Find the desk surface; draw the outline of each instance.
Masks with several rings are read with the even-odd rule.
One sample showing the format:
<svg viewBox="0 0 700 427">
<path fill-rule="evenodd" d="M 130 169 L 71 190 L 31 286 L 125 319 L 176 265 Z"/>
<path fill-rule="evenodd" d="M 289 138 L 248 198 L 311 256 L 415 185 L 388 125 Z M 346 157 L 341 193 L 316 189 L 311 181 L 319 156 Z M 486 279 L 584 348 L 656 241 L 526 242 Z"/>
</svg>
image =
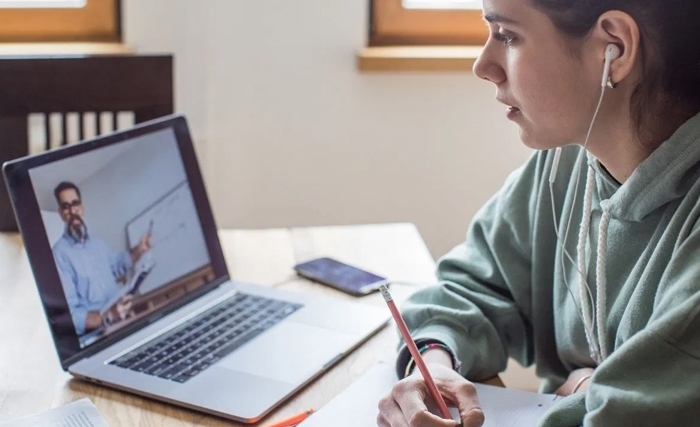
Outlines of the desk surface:
<svg viewBox="0 0 700 427">
<path fill-rule="evenodd" d="M 61 370 L 41 306 L 34 281 L 19 235 L 0 232 L 0 369 L 0 422 L 44 411 L 83 397 L 91 398 L 111 427 L 166 426 L 236 426 L 240 424 L 77 380 Z M 331 256 L 388 277 L 395 282 L 391 291 L 399 302 L 422 286 L 434 283 L 434 262 L 415 227 L 409 224 L 374 225 L 257 230 L 221 230 L 220 236 L 231 276 L 235 279 L 292 290 L 321 293 L 340 298 L 353 299 L 362 304 L 384 305 L 379 294 L 356 298 L 296 277 L 292 268 L 295 263 L 321 256 Z M 385 328 L 328 372 L 287 401 L 258 425 L 265 426 L 311 407 L 318 409 L 339 393 L 377 361 L 393 362 L 398 338 L 392 322 Z"/>
</svg>

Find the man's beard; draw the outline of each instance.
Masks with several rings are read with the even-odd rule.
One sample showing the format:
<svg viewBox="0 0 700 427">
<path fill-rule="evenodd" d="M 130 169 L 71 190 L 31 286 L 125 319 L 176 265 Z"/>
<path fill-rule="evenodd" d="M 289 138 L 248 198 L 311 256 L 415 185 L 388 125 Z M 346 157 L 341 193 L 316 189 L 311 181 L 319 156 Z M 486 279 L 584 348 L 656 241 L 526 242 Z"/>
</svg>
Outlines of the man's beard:
<svg viewBox="0 0 700 427">
<path fill-rule="evenodd" d="M 73 238 L 77 241 L 82 242 L 87 236 L 87 227 L 81 217 L 72 214 L 67 223 L 66 228 L 67 233 Z M 77 220 L 77 223 L 73 223 Z"/>
</svg>

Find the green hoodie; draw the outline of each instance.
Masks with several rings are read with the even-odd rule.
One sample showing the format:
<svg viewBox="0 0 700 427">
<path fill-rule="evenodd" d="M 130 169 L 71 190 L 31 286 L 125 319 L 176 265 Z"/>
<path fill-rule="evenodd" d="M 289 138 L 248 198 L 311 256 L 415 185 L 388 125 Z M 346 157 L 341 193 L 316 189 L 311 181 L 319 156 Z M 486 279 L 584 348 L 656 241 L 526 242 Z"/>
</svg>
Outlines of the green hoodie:
<svg viewBox="0 0 700 427">
<path fill-rule="evenodd" d="M 504 371 L 509 356 L 525 366 L 536 364 L 542 392 L 553 393 L 567 378 L 571 371 L 584 367 L 596 368 L 587 391 L 564 398 L 540 421 L 540 427 L 700 426 L 700 188 L 700 115 L 689 120 L 637 167 L 626 183 L 619 185 L 595 159 L 577 146 L 564 147 L 552 191 L 556 215 L 552 208 L 549 180 L 554 152 L 536 152 L 526 164 L 510 175 L 502 189 L 479 211 L 469 229 L 466 241 L 438 261 L 439 285 L 416 292 L 401 308 L 415 339 L 436 339 L 449 346 L 461 362 L 460 374 L 473 381 L 484 380 Z M 578 266 L 567 259 L 562 267 L 563 255 L 555 233 L 555 221 L 560 231 L 566 231 L 566 249 L 574 261 L 585 264 L 592 300 L 582 299 Z M 397 370 L 402 373 L 409 356 L 405 346 L 400 349 Z M 585 247 L 578 243 L 582 223 Z M 594 352 L 601 340 L 601 362 Z M 591 196 L 588 216 L 585 201 L 587 192 Z M 580 158 L 578 189 L 575 171 Z M 565 226 L 572 211 L 571 227 Z"/>
</svg>

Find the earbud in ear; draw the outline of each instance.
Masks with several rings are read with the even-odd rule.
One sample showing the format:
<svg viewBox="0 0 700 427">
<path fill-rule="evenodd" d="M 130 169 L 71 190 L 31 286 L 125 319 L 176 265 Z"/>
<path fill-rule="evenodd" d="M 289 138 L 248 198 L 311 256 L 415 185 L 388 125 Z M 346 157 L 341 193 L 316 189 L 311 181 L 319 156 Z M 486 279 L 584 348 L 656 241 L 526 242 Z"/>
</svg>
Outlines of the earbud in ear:
<svg viewBox="0 0 700 427">
<path fill-rule="evenodd" d="M 605 59 L 610 61 L 619 57 L 621 53 L 619 47 L 616 45 L 611 43 L 607 45 L 605 53 Z"/>
<path fill-rule="evenodd" d="M 601 86 L 605 87 L 608 82 L 611 63 L 613 60 L 618 58 L 621 54 L 620 48 L 616 45 L 611 43 L 607 45 L 605 52 L 605 60 Z"/>
</svg>

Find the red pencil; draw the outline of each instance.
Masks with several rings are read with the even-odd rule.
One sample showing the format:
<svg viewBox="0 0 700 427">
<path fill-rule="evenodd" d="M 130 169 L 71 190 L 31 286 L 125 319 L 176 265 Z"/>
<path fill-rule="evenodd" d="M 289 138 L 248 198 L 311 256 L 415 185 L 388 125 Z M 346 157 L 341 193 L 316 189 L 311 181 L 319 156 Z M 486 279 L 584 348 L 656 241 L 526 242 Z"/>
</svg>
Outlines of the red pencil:
<svg viewBox="0 0 700 427">
<path fill-rule="evenodd" d="M 387 304 L 405 342 L 428 387 L 430 393 L 438 406 L 443 418 L 448 419 L 452 419 L 451 415 L 443 398 L 430 374 L 414 341 L 413 340 L 403 319 L 395 304 L 386 284 L 380 285 L 380 290 Z"/>
</svg>

